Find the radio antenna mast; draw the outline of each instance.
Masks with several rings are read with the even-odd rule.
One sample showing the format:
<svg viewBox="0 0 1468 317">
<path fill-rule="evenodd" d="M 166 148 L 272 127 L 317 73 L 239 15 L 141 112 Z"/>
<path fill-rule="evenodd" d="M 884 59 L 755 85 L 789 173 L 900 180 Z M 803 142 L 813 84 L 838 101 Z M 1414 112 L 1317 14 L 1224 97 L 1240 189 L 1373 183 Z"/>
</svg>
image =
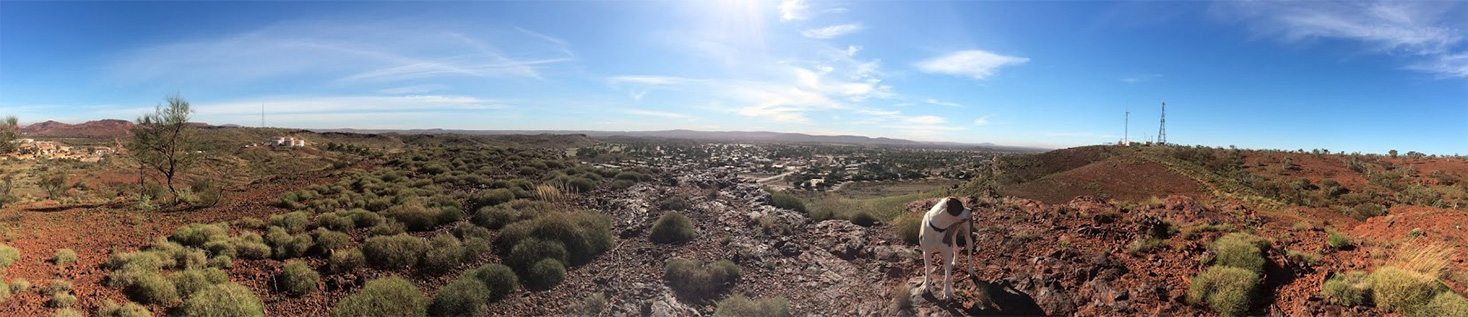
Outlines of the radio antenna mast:
<svg viewBox="0 0 1468 317">
<path fill-rule="evenodd" d="M 1161 109 L 1161 118 L 1159 127 L 1159 131 L 1157 137 L 1157 142 L 1159 145 L 1166 144 L 1165 119 L 1165 102 L 1162 102 Z"/>
<path fill-rule="evenodd" d="M 1121 144 L 1125 146 L 1130 146 L 1129 135 L 1129 106 L 1125 112 L 1124 131 L 1124 138 Z"/>
</svg>

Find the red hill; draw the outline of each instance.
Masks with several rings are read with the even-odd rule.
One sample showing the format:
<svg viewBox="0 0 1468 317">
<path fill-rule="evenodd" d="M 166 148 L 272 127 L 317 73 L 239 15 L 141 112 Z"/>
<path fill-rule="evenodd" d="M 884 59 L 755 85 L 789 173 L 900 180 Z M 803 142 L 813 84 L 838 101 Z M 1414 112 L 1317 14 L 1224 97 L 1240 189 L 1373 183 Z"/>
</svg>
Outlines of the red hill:
<svg viewBox="0 0 1468 317">
<path fill-rule="evenodd" d="M 24 135 L 36 137 L 96 138 L 108 138 L 123 137 L 129 134 L 133 126 L 130 121 L 112 119 L 85 122 L 80 124 L 70 124 L 54 121 L 46 121 L 25 126 L 20 130 Z"/>
</svg>

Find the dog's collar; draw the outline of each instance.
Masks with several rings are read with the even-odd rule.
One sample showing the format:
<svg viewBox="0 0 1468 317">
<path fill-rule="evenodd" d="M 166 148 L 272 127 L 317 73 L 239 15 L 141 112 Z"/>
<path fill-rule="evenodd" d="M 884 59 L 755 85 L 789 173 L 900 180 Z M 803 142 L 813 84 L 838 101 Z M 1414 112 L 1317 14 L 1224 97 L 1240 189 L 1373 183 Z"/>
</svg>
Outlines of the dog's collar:
<svg viewBox="0 0 1468 317">
<path fill-rule="evenodd" d="M 938 232 L 943 232 L 947 229 L 945 228 L 940 228 L 934 225 L 932 225 L 934 224 L 930 221 L 926 223 L 932 228 Z"/>
</svg>

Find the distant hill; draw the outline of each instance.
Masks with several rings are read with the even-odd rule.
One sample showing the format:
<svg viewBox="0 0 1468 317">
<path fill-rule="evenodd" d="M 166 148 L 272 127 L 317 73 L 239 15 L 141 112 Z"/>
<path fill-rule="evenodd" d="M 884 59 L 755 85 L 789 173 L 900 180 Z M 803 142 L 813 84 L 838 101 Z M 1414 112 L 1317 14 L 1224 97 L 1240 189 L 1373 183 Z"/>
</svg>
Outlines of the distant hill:
<svg viewBox="0 0 1468 317">
<path fill-rule="evenodd" d="M 1045 149 L 1011 146 L 1005 146 L 988 143 L 973 144 L 948 142 L 926 142 L 891 138 L 848 135 L 811 135 L 807 134 L 758 131 L 705 131 L 683 130 L 639 131 L 544 130 L 472 130 L 438 129 L 385 130 L 375 129 L 312 129 L 317 132 L 426 134 L 506 135 L 573 134 L 580 134 L 595 138 L 655 138 L 685 140 L 760 143 L 790 143 L 899 146 L 914 147 L 959 148 L 983 148 L 997 151 L 1016 152 L 1039 152 Z"/>
<path fill-rule="evenodd" d="M 90 121 L 78 124 L 70 124 L 54 121 L 46 121 L 23 126 L 20 131 L 23 135 L 35 137 L 89 138 L 113 138 L 126 137 L 132 131 L 133 125 L 130 121 L 112 119 Z"/>
</svg>

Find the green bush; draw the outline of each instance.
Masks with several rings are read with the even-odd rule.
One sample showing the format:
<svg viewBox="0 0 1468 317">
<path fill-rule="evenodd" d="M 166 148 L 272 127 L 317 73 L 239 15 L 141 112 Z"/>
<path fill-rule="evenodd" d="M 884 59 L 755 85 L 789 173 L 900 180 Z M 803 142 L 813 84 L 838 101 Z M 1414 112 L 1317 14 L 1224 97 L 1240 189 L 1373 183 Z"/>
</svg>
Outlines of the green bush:
<svg viewBox="0 0 1468 317">
<path fill-rule="evenodd" d="M 506 297 L 514 291 L 518 286 L 519 283 L 517 274 L 507 266 L 500 264 L 489 264 L 480 267 L 471 272 L 474 277 L 486 286 L 489 291 L 488 301 L 492 302 L 500 300 Z"/>
<path fill-rule="evenodd" d="M 271 247 L 271 254 L 278 259 L 287 259 L 299 257 L 304 255 L 314 246 L 314 242 L 310 235 L 305 233 L 293 234 L 289 234 L 284 228 L 271 226 L 264 238 L 266 243 Z"/>
<path fill-rule="evenodd" d="M 715 316 L 746 317 L 760 316 L 767 317 L 785 317 L 792 316 L 788 307 L 788 301 L 782 297 L 766 298 L 755 300 L 740 294 L 736 294 L 719 301 L 714 314 Z"/>
<path fill-rule="evenodd" d="M 1128 244 L 1128 253 L 1135 256 L 1136 255 L 1146 253 L 1156 249 L 1167 246 L 1165 240 L 1149 237 L 1139 237 Z"/>
<path fill-rule="evenodd" d="M 864 227 L 869 227 L 877 224 L 879 220 L 869 212 L 865 211 L 854 213 L 856 214 L 852 215 L 850 221 L 854 224 Z"/>
<path fill-rule="evenodd" d="M 443 287 L 434 298 L 432 304 L 429 309 L 429 313 L 434 316 L 481 316 L 488 315 L 487 299 L 490 295 L 490 292 L 483 283 L 470 276 L 465 276 L 459 278 Z"/>
<path fill-rule="evenodd" d="M 31 285 L 29 281 L 23 278 L 16 278 L 11 280 L 8 287 L 0 287 L 0 288 L 6 288 L 9 292 L 14 293 L 24 292 L 29 289 Z M 4 284 L 3 280 L 0 280 L 0 286 Z M 5 296 L 0 296 L 1 299 Z M 1 289 L 0 292 L 4 292 Z"/>
<path fill-rule="evenodd" d="M 419 203 L 407 203 L 389 208 L 386 214 L 387 217 L 404 225 L 407 230 L 414 231 L 422 231 L 431 230 L 439 224 L 438 211 L 426 207 Z"/>
<path fill-rule="evenodd" d="M 387 236 L 399 234 L 406 232 L 406 226 L 400 222 L 390 219 L 385 219 L 384 221 L 379 223 L 376 225 L 369 228 L 369 234 L 372 236 Z"/>
<path fill-rule="evenodd" d="M 0 279 L 0 304 L 6 301 L 12 293 L 18 293 L 18 291 L 15 291 L 13 285 L 9 285 L 2 279 Z"/>
<path fill-rule="evenodd" d="M 169 279 L 164 278 L 160 273 L 139 273 L 131 278 L 131 281 L 124 290 L 130 299 L 145 304 L 156 304 L 165 305 L 177 301 L 179 297 L 176 287 Z"/>
<path fill-rule="evenodd" d="M 262 238 L 257 234 L 253 233 L 244 233 L 239 236 L 231 239 L 236 256 L 245 259 L 263 259 L 271 257 L 272 250 L 270 246 L 264 243 Z"/>
<path fill-rule="evenodd" d="M 252 217 L 247 217 L 236 220 L 235 223 L 239 228 L 259 230 L 264 228 L 268 226 L 265 221 L 258 218 Z"/>
<path fill-rule="evenodd" d="M 318 273 L 308 265 L 303 262 L 296 260 L 290 260 L 284 265 L 283 270 L 277 277 L 277 281 L 282 289 L 292 296 L 298 297 L 316 292 L 321 279 Z"/>
<path fill-rule="evenodd" d="M 586 263 L 611 247 L 612 239 L 610 228 L 610 219 L 603 215 L 584 212 L 553 212 L 542 215 L 531 220 L 518 222 L 505 227 L 496 241 L 496 249 L 508 251 L 522 240 L 532 237 L 543 240 L 560 242 L 567 252 L 568 265 L 580 265 Z"/>
<path fill-rule="evenodd" d="M 205 266 L 212 268 L 227 269 L 233 267 L 233 258 L 228 255 L 219 255 L 209 259 Z"/>
<path fill-rule="evenodd" d="M 0 244 L 0 269 L 3 269 L 7 268 L 15 262 L 21 259 L 21 255 L 18 249 L 8 245 Z"/>
<path fill-rule="evenodd" d="M 342 273 L 354 270 L 362 266 L 365 262 L 365 254 L 358 248 L 350 248 L 348 249 L 341 249 L 333 251 L 328 258 L 327 265 L 328 271 L 334 273 Z"/>
<path fill-rule="evenodd" d="M 897 217 L 892 223 L 892 225 L 900 237 L 909 244 L 915 245 L 919 243 L 919 237 L 922 226 L 922 213 L 906 213 Z"/>
<path fill-rule="evenodd" d="M 456 268 L 462 260 L 464 255 L 463 247 L 460 241 L 451 234 L 443 233 L 436 236 L 429 240 L 428 248 L 422 259 L 420 269 L 431 272 L 445 272 Z"/>
<path fill-rule="evenodd" d="M 75 304 L 78 300 L 77 297 L 69 292 L 55 292 L 51 293 L 51 297 L 47 304 L 51 307 L 60 308 L 68 308 Z"/>
<path fill-rule="evenodd" d="M 462 240 L 478 239 L 489 240 L 493 239 L 493 234 L 489 229 L 468 223 L 458 223 L 451 231 L 455 236 Z"/>
<path fill-rule="evenodd" d="M 671 196 L 658 201 L 655 205 L 656 210 L 663 211 L 679 211 L 692 209 L 693 204 L 688 199 L 682 196 Z"/>
<path fill-rule="evenodd" d="M 1321 296 L 1328 302 L 1339 305 L 1348 306 L 1358 306 L 1366 304 L 1370 294 L 1370 285 L 1366 279 L 1366 273 L 1358 271 L 1354 271 L 1343 274 L 1335 274 L 1325 281 L 1321 288 Z"/>
<path fill-rule="evenodd" d="M 326 254 L 332 250 L 343 249 L 347 247 L 351 244 L 351 236 L 342 232 L 333 231 L 323 228 L 318 228 L 312 232 L 314 243 L 313 249 L 315 254 Z"/>
<path fill-rule="evenodd" d="M 269 225 L 280 227 L 293 234 L 304 232 L 311 223 L 311 215 L 304 211 L 296 211 L 288 213 L 269 216 Z"/>
<path fill-rule="evenodd" d="M 695 229 L 689 218 L 677 212 L 666 212 L 655 223 L 651 229 L 650 236 L 650 240 L 655 243 L 661 243 L 665 244 L 685 242 L 694 238 L 696 234 Z"/>
<path fill-rule="evenodd" d="M 370 281 L 358 292 L 339 301 L 333 309 L 331 315 L 335 317 L 393 317 L 426 316 L 428 301 L 418 287 L 408 280 L 395 276 Z"/>
<path fill-rule="evenodd" d="M 1268 242 L 1259 237 L 1245 233 L 1229 233 L 1213 242 L 1212 248 L 1216 255 L 1213 264 L 1246 269 L 1258 273 L 1263 272 L 1265 261 L 1262 250 L 1268 246 Z"/>
<path fill-rule="evenodd" d="M 223 270 L 209 268 L 211 269 L 192 269 L 175 272 L 169 276 L 170 283 L 173 284 L 179 297 L 189 297 L 197 292 L 217 284 L 225 283 L 229 281 L 227 273 Z"/>
<path fill-rule="evenodd" d="M 1468 300 L 1462 296 L 1450 291 L 1445 291 L 1434 297 L 1423 309 L 1419 314 L 1421 316 L 1468 316 Z"/>
<path fill-rule="evenodd" d="M 1331 232 L 1327 238 L 1327 244 L 1330 248 L 1340 250 L 1344 250 L 1349 248 L 1353 246 L 1353 243 L 1349 237 L 1341 233 L 1337 232 Z"/>
<path fill-rule="evenodd" d="M 318 228 L 324 228 L 337 231 L 349 231 L 355 227 L 355 222 L 351 217 L 339 212 L 332 213 L 327 213 L 316 215 L 316 225 Z"/>
<path fill-rule="evenodd" d="M 209 287 L 200 291 L 183 303 L 179 310 L 184 316 L 250 317 L 264 316 L 264 303 L 249 289 L 236 283 L 225 283 Z"/>
<path fill-rule="evenodd" d="M 152 313 L 144 306 L 130 301 L 122 304 L 119 304 L 111 300 L 106 300 L 97 310 L 98 317 L 153 317 Z"/>
<path fill-rule="evenodd" d="M 550 241 L 533 238 L 528 238 L 515 245 L 506 259 L 506 264 L 515 269 L 522 274 L 526 274 L 532 265 L 539 262 L 543 259 L 551 259 L 565 263 L 567 258 L 567 252 L 559 241 Z"/>
<path fill-rule="evenodd" d="M 1408 314 L 1414 314 L 1428 304 L 1437 293 L 1444 290 L 1444 286 L 1438 281 L 1432 277 L 1390 266 L 1380 268 L 1370 275 L 1372 296 L 1377 307 L 1387 311 Z"/>
<path fill-rule="evenodd" d="M 509 224 L 521 219 L 521 212 L 504 205 L 495 205 L 493 206 L 486 206 L 478 209 L 471 219 L 474 224 L 489 229 L 500 229 Z"/>
<path fill-rule="evenodd" d="M 227 225 L 223 223 L 211 224 L 203 224 L 193 223 L 176 229 L 173 234 L 169 236 L 169 240 L 176 242 L 182 245 L 202 248 L 206 242 L 217 240 L 223 240 L 228 238 L 228 229 Z"/>
<path fill-rule="evenodd" d="M 1251 305 L 1252 297 L 1258 285 L 1258 274 L 1248 269 L 1228 266 L 1212 266 L 1193 278 L 1189 287 L 1187 297 L 1190 303 L 1198 305 L 1206 305 L 1221 315 L 1232 316 L 1245 315 Z"/>
<path fill-rule="evenodd" d="M 366 260 L 379 267 L 388 268 L 406 268 L 418 262 L 418 260 L 425 252 L 427 245 L 422 239 L 406 234 L 397 234 L 399 235 L 373 237 L 368 239 L 361 248 Z"/>
<path fill-rule="evenodd" d="M 669 261 L 665 267 L 664 279 L 671 289 L 685 297 L 698 299 L 711 298 L 718 293 L 731 287 L 736 282 L 740 275 L 740 268 L 732 262 L 725 260 L 704 264 L 692 260 L 676 258 Z"/>
<path fill-rule="evenodd" d="M 238 255 L 236 245 L 232 239 L 221 239 L 217 240 L 213 240 L 206 242 L 202 248 L 212 256 L 228 256 L 232 257 Z"/>
<path fill-rule="evenodd" d="M 353 209 L 344 213 L 343 216 L 351 219 L 354 223 L 355 227 L 362 228 L 369 228 L 376 226 L 385 221 L 385 217 L 376 213 L 361 209 Z"/>
<path fill-rule="evenodd" d="M 565 272 L 565 265 L 560 261 L 548 258 L 540 260 L 530 267 L 526 274 L 522 275 L 526 288 L 534 290 L 547 290 L 561 283 L 564 278 Z"/>
<path fill-rule="evenodd" d="M 73 263 L 78 260 L 78 256 L 73 250 L 69 249 L 58 249 L 55 253 L 52 259 L 52 262 L 58 265 L 65 265 Z"/>
<path fill-rule="evenodd" d="M 84 317 L 85 315 L 81 312 L 77 310 L 70 308 L 63 308 L 55 311 L 51 316 L 54 317 Z"/>
<path fill-rule="evenodd" d="M 508 202 L 515 199 L 515 195 L 511 190 L 503 188 L 483 190 L 471 195 L 466 204 L 472 210 L 476 210 L 486 206 L 493 206 Z"/>
<path fill-rule="evenodd" d="M 772 203 L 775 207 L 802 212 L 808 212 L 807 208 L 802 200 L 787 192 L 781 191 L 770 191 Z"/>
</svg>

